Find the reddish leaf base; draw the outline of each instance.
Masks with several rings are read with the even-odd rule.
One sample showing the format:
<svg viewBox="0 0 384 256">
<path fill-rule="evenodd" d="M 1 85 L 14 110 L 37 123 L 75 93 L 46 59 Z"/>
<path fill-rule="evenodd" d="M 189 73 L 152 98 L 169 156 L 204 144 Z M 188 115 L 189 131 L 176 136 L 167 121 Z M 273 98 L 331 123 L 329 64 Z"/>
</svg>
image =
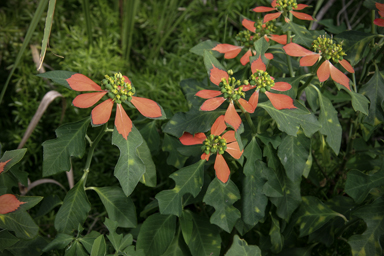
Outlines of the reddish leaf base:
<svg viewBox="0 0 384 256">
<path fill-rule="evenodd" d="M 15 195 L 9 194 L 5 194 L 0 196 L 0 214 L 6 214 L 14 211 L 17 210 L 20 205 L 25 203 L 27 202 L 22 202 L 17 199 Z"/>
</svg>

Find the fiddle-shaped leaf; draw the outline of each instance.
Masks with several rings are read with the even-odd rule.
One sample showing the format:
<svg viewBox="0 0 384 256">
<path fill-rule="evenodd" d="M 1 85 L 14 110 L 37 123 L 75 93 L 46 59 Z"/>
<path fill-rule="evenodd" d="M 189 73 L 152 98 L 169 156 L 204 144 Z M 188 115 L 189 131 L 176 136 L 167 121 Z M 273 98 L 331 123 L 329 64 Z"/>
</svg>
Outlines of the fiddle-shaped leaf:
<svg viewBox="0 0 384 256">
<path fill-rule="evenodd" d="M 217 51 L 212 50 L 212 48 L 213 48 L 219 44 L 221 43 L 215 42 L 216 41 L 207 40 L 205 41 L 204 41 L 191 48 L 190 51 L 191 52 L 200 56 L 204 56 L 204 52 L 206 51 L 210 51 L 213 56 L 218 57 L 222 54 Z"/>
<path fill-rule="evenodd" d="M 133 243 L 133 238 L 132 234 L 126 234 L 124 237 L 123 234 L 117 234 L 116 230 L 118 227 L 118 223 L 115 221 L 106 218 L 104 223 L 107 228 L 108 228 L 109 232 L 110 233 L 106 236 L 110 241 L 116 252 L 117 253 L 122 252 Z"/>
<path fill-rule="evenodd" d="M 298 218 L 297 223 L 300 227 L 300 237 L 302 237 L 310 234 L 317 230 L 323 226 L 334 217 L 339 217 L 343 218 L 346 222 L 348 221 L 345 216 L 332 210 L 328 206 L 323 203 L 316 197 L 310 196 L 305 196 L 307 197 L 302 197 L 302 201 L 300 206 L 298 212 L 296 213 L 294 218 Z"/>
<path fill-rule="evenodd" d="M 85 137 L 88 126 L 90 122 L 90 118 L 86 118 L 86 119 L 73 123 L 66 124 L 58 128 L 56 131 L 57 138 L 52 140 L 45 141 L 42 145 L 43 147 L 43 176 L 48 176 L 56 174 L 65 171 L 69 171 L 71 168 L 71 156 L 74 156 L 80 158 L 84 155 L 85 151 Z"/>
<path fill-rule="evenodd" d="M 369 255 L 382 255 L 382 248 L 380 244 L 380 238 L 384 233 L 384 200 L 382 196 L 370 204 L 364 206 L 356 210 L 353 214 L 358 217 L 363 219 L 367 225 L 367 228 L 363 234 L 352 235 L 348 240 L 348 242 L 352 249 L 352 256 Z"/>
<path fill-rule="evenodd" d="M 54 224 L 56 229 L 59 233 L 63 233 L 70 234 L 73 230 L 77 229 L 79 225 L 82 225 L 85 221 L 91 208 L 91 207 L 84 189 L 84 184 L 87 174 L 85 173 L 79 182 L 69 191 L 64 199 L 63 204 L 60 208 L 55 218 Z"/>
<path fill-rule="evenodd" d="M 155 187 L 157 182 L 156 167 L 153 161 L 151 152 L 150 151 L 146 142 L 143 139 L 143 143 L 137 148 L 137 153 L 139 157 L 143 162 L 145 167 L 145 172 L 142 177 L 141 176 L 140 182 L 150 187 Z"/>
<path fill-rule="evenodd" d="M 237 235 L 235 235 L 233 241 L 233 242 L 230 248 L 225 255 L 226 256 L 240 256 L 238 255 L 247 256 L 261 256 L 261 251 L 258 246 L 254 245 L 248 245 L 246 241 L 242 239 Z"/>
<path fill-rule="evenodd" d="M 240 211 L 232 205 L 240 198 L 240 193 L 237 187 L 233 181 L 229 180 L 226 184 L 222 183 L 219 179 L 215 178 L 210 184 L 204 197 L 203 202 L 214 207 L 215 211 L 210 218 L 210 222 L 218 226 L 229 233 L 231 232 L 236 222 L 241 216 Z"/>
<path fill-rule="evenodd" d="M 195 197 L 197 196 L 201 189 L 203 185 L 204 179 L 204 160 L 200 160 L 199 162 L 183 168 L 169 176 L 175 181 L 175 187 L 170 190 L 164 190 L 159 193 L 155 196 L 159 203 L 160 212 L 163 214 L 172 214 L 177 216 L 181 216 L 182 210 L 182 199 L 185 194 L 189 193 Z"/>
<path fill-rule="evenodd" d="M 130 197 L 126 197 L 124 193 L 120 187 L 99 187 L 101 188 L 92 187 L 93 190 L 97 192 L 108 214 L 109 219 L 117 222 L 119 227 L 127 228 L 131 228 L 136 227 L 137 223 L 135 205 Z"/>
<path fill-rule="evenodd" d="M 117 146 L 120 151 L 120 156 L 118 161 L 115 167 L 114 176 L 118 179 L 121 186 L 123 190 L 125 195 L 128 196 L 131 194 L 142 177 L 146 170 L 145 166 L 142 160 L 138 154 L 138 147 L 142 145 L 143 139 L 139 131 L 138 131 L 134 125 L 126 140 L 117 130 L 115 126 L 112 136 L 112 144 Z"/>
<path fill-rule="evenodd" d="M 144 222 L 141 227 L 139 235 L 137 239 L 137 249 L 144 249 L 145 255 L 150 256 L 160 255 L 163 254 L 171 243 L 175 235 L 176 229 L 176 216 L 172 215 L 164 215 L 157 213 L 148 217 Z"/>
</svg>

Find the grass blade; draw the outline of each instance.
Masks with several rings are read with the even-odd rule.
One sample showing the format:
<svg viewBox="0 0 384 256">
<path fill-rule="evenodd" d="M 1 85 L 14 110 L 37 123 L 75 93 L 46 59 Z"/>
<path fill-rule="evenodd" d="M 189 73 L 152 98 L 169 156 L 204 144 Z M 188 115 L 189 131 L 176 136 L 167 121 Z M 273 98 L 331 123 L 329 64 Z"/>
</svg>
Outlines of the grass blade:
<svg viewBox="0 0 384 256">
<path fill-rule="evenodd" d="M 51 31 L 53 21 L 53 17 L 56 3 L 56 0 L 49 0 L 49 4 L 46 21 L 44 32 L 40 57 L 40 63 L 38 67 L 38 71 L 41 68 L 44 60 Z"/>
</svg>

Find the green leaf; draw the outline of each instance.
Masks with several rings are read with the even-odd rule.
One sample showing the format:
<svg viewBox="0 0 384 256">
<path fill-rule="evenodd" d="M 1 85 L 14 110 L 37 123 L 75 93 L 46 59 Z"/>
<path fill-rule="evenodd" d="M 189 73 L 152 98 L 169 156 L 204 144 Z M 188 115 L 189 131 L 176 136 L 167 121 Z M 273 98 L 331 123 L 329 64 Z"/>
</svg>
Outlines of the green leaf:
<svg viewBox="0 0 384 256">
<path fill-rule="evenodd" d="M 44 61 L 45 56 L 50 35 L 53 21 L 53 17 L 56 3 L 56 0 L 50 0 L 48 9 L 46 21 L 44 31 L 44 36 L 43 38 L 41 50 L 38 70 L 40 69 Z"/>
<path fill-rule="evenodd" d="M 342 131 L 337 114 L 337 112 L 329 99 L 325 97 L 318 91 L 320 110 L 319 121 L 322 126 L 320 130 L 320 133 L 327 136 L 326 140 L 331 149 L 338 155 L 341 145 Z"/>
<path fill-rule="evenodd" d="M 268 202 L 268 199 L 263 192 L 263 187 L 266 181 L 263 177 L 262 173 L 263 169 L 256 165 L 256 159 L 259 160 L 259 157 L 252 158 L 252 155 L 256 156 L 259 155 L 259 150 L 261 154 L 261 152 L 258 146 L 255 138 L 253 137 L 251 141 L 245 149 L 244 154 L 247 158 L 247 162 L 244 166 L 244 170 L 243 171 L 245 175 L 243 179 L 242 195 L 242 218 L 245 224 L 253 226 L 257 224 L 260 219 L 264 218 L 265 212 L 266 207 Z M 253 154 L 253 152 L 257 152 L 257 154 Z"/>
<path fill-rule="evenodd" d="M 64 199 L 63 204 L 60 208 L 55 218 L 54 224 L 56 229 L 59 233 L 66 233 L 68 234 L 77 229 L 79 225 L 82 225 L 85 221 L 91 208 L 91 206 L 84 190 L 84 184 L 86 177 L 87 173 L 85 173 L 81 180 L 69 191 Z"/>
<path fill-rule="evenodd" d="M 278 253 L 282 250 L 284 243 L 284 237 L 281 233 L 280 227 L 280 223 L 278 219 L 273 217 L 271 213 L 271 220 L 272 220 L 271 224 L 271 228 L 269 232 L 269 234 L 271 241 L 272 246 L 271 247 L 271 251 L 274 253 Z"/>
<path fill-rule="evenodd" d="M 195 109 L 199 110 L 200 105 L 206 100 L 199 97 L 195 96 L 196 93 L 201 90 L 205 90 L 207 89 L 214 90 L 218 90 L 218 89 L 217 85 L 207 86 L 207 84 L 202 82 L 195 79 L 185 79 L 180 82 L 180 86 L 183 93 L 187 100 L 189 108 L 191 109 Z"/>
<path fill-rule="evenodd" d="M 214 225 L 210 224 L 209 220 L 202 216 L 197 215 L 189 211 L 184 211 L 180 219 L 180 223 L 184 240 L 188 246 L 190 251 L 193 256 L 212 255 L 219 255 L 221 247 L 221 238 L 219 233 L 219 229 Z"/>
<path fill-rule="evenodd" d="M 320 21 L 317 22 L 320 24 L 325 26 L 325 30 L 330 33 L 334 34 L 338 34 L 342 32 L 347 30 L 346 24 L 344 22 L 337 26 L 338 25 L 334 25 L 334 19 L 324 19 Z"/>
<path fill-rule="evenodd" d="M 5 151 L 5 152 L 1 158 L 0 160 L 0 166 L 2 166 L 1 164 L 5 164 L 3 163 L 6 162 L 5 166 L 2 167 L 5 169 L 1 170 L 0 168 L 0 174 L 2 174 L 6 173 L 9 169 L 20 161 L 24 156 L 27 150 L 28 149 L 16 149 L 18 150 Z"/>
<path fill-rule="evenodd" d="M 126 239 L 133 236 L 130 234 L 126 235 L 125 243 L 123 243 L 123 234 L 117 234 L 116 231 L 118 224 L 116 221 L 111 220 L 107 218 L 105 218 L 105 220 L 104 225 L 108 228 L 109 232 L 109 235 L 107 235 L 108 240 L 109 239 L 113 246 L 116 251 L 120 251 L 124 250 L 126 246 L 121 246 L 124 245 L 130 245 Z"/>
<path fill-rule="evenodd" d="M 12 246 L 20 240 L 6 230 L 1 230 L 0 233 L 0 252 L 3 252 L 3 250 L 8 248 Z"/>
<path fill-rule="evenodd" d="M 326 33 L 322 30 L 316 31 L 312 30 L 312 31 L 307 30 L 304 26 L 296 24 L 292 21 L 287 23 L 282 27 L 283 31 L 283 32 L 287 32 L 288 30 L 293 32 L 295 36 L 293 38 L 293 42 L 301 45 L 305 46 L 310 49 L 312 46 L 313 41 L 319 36 L 324 34 Z"/>
<path fill-rule="evenodd" d="M 250 245 L 250 247 L 245 240 L 241 239 L 240 238 L 238 235 L 235 235 L 233 241 L 233 242 L 230 248 L 225 255 L 226 256 L 261 256 L 261 251 L 258 246 L 254 245 Z"/>
<path fill-rule="evenodd" d="M 334 217 L 339 217 L 343 218 L 347 222 L 348 220 L 343 215 L 332 210 L 328 206 L 323 203 L 317 197 L 309 196 L 305 196 L 307 197 L 302 197 L 302 201 L 298 211 L 295 215 L 295 217 L 298 217 L 298 221 L 296 223 L 300 225 L 300 237 L 302 237 L 310 234 L 317 230 L 323 226 Z"/>
<path fill-rule="evenodd" d="M 361 172 L 357 170 L 352 170 L 347 173 L 347 178 L 345 186 L 345 192 L 351 197 L 355 200 L 355 202 L 359 204 L 362 203 L 372 189 L 379 187 L 384 185 L 384 169 L 382 169 L 377 172 L 373 174 L 368 175 Z"/>
<path fill-rule="evenodd" d="M 149 150 L 152 155 L 157 154 L 160 148 L 160 137 L 156 124 L 156 120 L 153 120 L 145 125 L 144 127 L 140 129 L 140 132 L 147 143 Z"/>
<path fill-rule="evenodd" d="M 359 31 L 345 31 L 335 36 L 335 39 L 339 42 L 343 42 L 343 51 L 347 54 L 346 59 L 348 59 L 351 65 L 354 66 L 363 58 L 368 54 L 369 48 L 367 45 L 371 40 L 377 36 Z"/>
<path fill-rule="evenodd" d="M 275 120 L 279 129 L 280 130 L 287 133 L 287 134 L 295 137 L 301 125 L 306 136 L 310 137 L 317 131 L 321 128 L 321 126 L 314 116 L 314 115 L 309 112 L 300 109 L 286 110 L 278 110 L 274 108 L 271 102 L 267 101 L 268 102 L 259 103 L 258 106 L 266 110 L 271 117 Z"/>
<path fill-rule="evenodd" d="M 175 182 L 175 187 L 170 190 L 164 190 L 159 193 L 155 196 L 159 203 L 160 212 L 163 214 L 172 214 L 177 216 L 181 216 L 182 210 L 182 197 L 187 193 L 191 193 L 195 198 L 200 191 L 203 185 L 204 177 L 204 166 L 205 160 L 200 160 L 200 161 L 192 165 L 185 167 L 174 173 L 170 176 Z"/>
<path fill-rule="evenodd" d="M 0 214 L 0 228 L 15 232 L 16 237 L 23 239 L 31 239 L 37 235 L 38 233 L 38 227 L 35 223 L 33 219 L 31 217 L 27 212 L 21 210 L 21 211 L 17 210 L 17 211 L 5 214 Z"/>
<path fill-rule="evenodd" d="M 35 218 L 37 218 L 41 217 L 45 215 L 55 208 L 57 206 L 62 204 L 62 200 L 57 195 L 53 194 L 54 195 L 50 194 L 52 195 L 48 195 L 43 199 L 38 211 L 36 214 Z"/>
<path fill-rule="evenodd" d="M 177 112 L 165 126 L 163 129 L 163 132 L 170 134 L 178 138 L 182 136 L 184 132 L 188 132 L 194 134 L 200 132 L 206 132 L 210 130 L 215 120 L 221 115 L 225 113 L 225 110 L 207 111 L 200 111 L 197 109 L 192 109 L 186 113 Z"/>
<path fill-rule="evenodd" d="M 280 218 L 288 220 L 294 211 L 299 205 L 301 201 L 300 190 L 300 179 L 294 182 L 289 179 L 282 170 L 277 170 L 275 171 L 269 168 L 265 168 L 268 181 L 263 188 L 264 193 L 269 197 L 271 202 L 277 207 L 276 213 Z M 280 196 L 278 193 L 282 191 L 283 196 Z"/>
<path fill-rule="evenodd" d="M 283 139 L 278 149 L 278 156 L 281 162 L 285 169 L 287 175 L 289 179 L 290 179 L 294 182 L 301 179 L 301 177 L 305 168 L 307 159 L 308 159 L 309 151 L 311 140 L 302 134 L 298 134 L 297 137 L 292 136 L 288 135 Z"/>
<path fill-rule="evenodd" d="M 208 51 L 214 56 L 217 58 L 218 57 L 223 54 L 213 50 L 211 49 L 213 48 L 219 44 L 221 43 L 209 40 L 205 40 L 207 41 L 204 41 L 191 48 L 190 51 L 191 52 L 200 56 L 204 56 L 204 52 Z"/>
<path fill-rule="evenodd" d="M 240 193 L 237 187 L 233 181 L 229 180 L 226 184 L 222 183 L 219 179 L 215 178 L 210 184 L 204 197 L 203 202 L 214 207 L 215 211 L 210 218 L 210 223 L 215 224 L 230 234 L 236 222 L 241 216 L 240 211 L 232 205 L 240 199 Z"/>
<path fill-rule="evenodd" d="M 76 72 L 68 71 L 54 70 L 56 71 L 49 71 L 42 74 L 37 74 L 37 76 L 45 78 L 50 79 L 54 82 L 63 86 L 67 87 L 67 88 L 72 90 L 67 81 L 65 80 L 71 77 L 72 75 L 76 74 Z"/>
<path fill-rule="evenodd" d="M 169 155 L 167 159 L 167 164 L 175 167 L 179 169 L 184 166 L 185 162 L 188 158 L 188 156 L 185 156 L 181 154 L 178 150 L 174 150 L 180 147 L 184 147 L 178 139 L 165 133 L 162 148 L 163 151 L 165 151 L 169 152 Z"/>
<path fill-rule="evenodd" d="M 359 92 L 363 95 L 367 96 L 369 98 L 370 102 L 369 112 L 368 117 L 364 118 L 364 122 L 373 125 L 377 125 L 380 121 L 384 122 L 384 114 L 383 109 L 381 105 L 384 99 L 384 92 L 382 89 L 384 82 L 384 72 L 376 72 L 367 83 L 363 85 Z"/>
<path fill-rule="evenodd" d="M 42 254 L 42 249 L 47 245 L 47 241 L 42 237 L 40 236 L 36 236 L 35 238 L 27 240 L 20 240 L 10 248 L 6 249 L 15 255 L 41 256 L 40 255 Z"/>
<path fill-rule="evenodd" d="M 95 231 L 92 231 L 83 237 L 78 238 L 78 242 L 79 240 L 83 246 L 87 251 L 90 255 L 92 249 L 92 245 L 93 245 L 95 239 L 100 236 L 100 233 Z"/>
<path fill-rule="evenodd" d="M 190 256 L 189 250 L 188 249 L 182 237 L 180 232 L 178 232 L 178 233 L 174 238 L 172 242 L 162 256 Z"/>
<path fill-rule="evenodd" d="M 102 187 L 98 188 L 92 187 L 98 194 L 103 204 L 107 211 L 109 219 L 117 222 L 119 227 L 128 228 L 132 228 L 136 227 L 137 223 L 135 205 L 130 197 L 126 197 L 124 193 L 120 187 Z"/>
<path fill-rule="evenodd" d="M 222 65 L 213 55 L 213 51 L 209 51 L 205 50 L 203 55 L 204 59 L 204 63 L 209 75 L 212 68 L 215 67 L 221 70 L 226 71 L 226 70 Z"/>
<path fill-rule="evenodd" d="M 376 199 L 372 204 L 366 205 L 356 210 L 353 214 L 358 217 L 363 219 L 367 224 L 367 228 L 363 234 L 352 235 L 348 240 L 348 242 L 352 249 L 352 256 L 369 255 L 382 255 L 382 249 L 380 243 L 380 238 L 384 233 L 384 201 L 383 197 L 379 197 L 381 198 Z"/>
<path fill-rule="evenodd" d="M 48 176 L 56 174 L 65 171 L 69 171 L 71 168 L 71 156 L 74 156 L 80 158 L 84 155 L 85 151 L 85 137 L 88 126 L 90 122 L 90 118 L 87 118 L 80 121 L 73 123 L 66 124 L 60 127 L 56 131 L 57 139 L 50 140 L 46 141 L 42 144 L 44 153 L 43 154 L 43 176 Z"/>
<path fill-rule="evenodd" d="M 141 227 L 136 246 L 137 249 L 144 249 L 145 255 L 150 256 L 155 255 L 159 255 L 163 254 L 171 243 L 174 237 L 176 229 L 176 216 L 172 215 L 162 215 L 156 212 L 156 214 L 149 216 L 144 222 Z"/>
<path fill-rule="evenodd" d="M 87 252 L 86 253 L 81 243 L 77 240 L 75 240 L 71 246 L 68 249 L 65 253 L 65 256 L 89 256 Z"/>
<path fill-rule="evenodd" d="M 105 256 L 107 251 L 106 243 L 104 237 L 104 235 L 101 235 L 97 238 L 96 238 L 93 244 L 90 256 Z"/>
<path fill-rule="evenodd" d="M 152 158 L 152 155 L 145 141 L 143 141 L 143 142 L 137 149 L 137 151 L 138 155 L 144 164 L 145 166 L 145 172 L 142 177 L 141 176 L 140 182 L 150 187 L 155 187 L 157 182 L 156 166 L 155 165 Z"/>
<path fill-rule="evenodd" d="M 262 152 L 257 142 L 255 137 L 252 137 L 251 141 L 247 145 L 243 154 L 243 156 L 247 158 L 247 161 L 252 161 L 261 160 L 262 158 Z M 245 169 L 244 172 L 245 174 Z"/>
<path fill-rule="evenodd" d="M 129 196 L 133 191 L 143 175 L 146 170 L 145 166 L 142 160 L 138 155 L 138 147 L 142 145 L 143 139 L 141 135 L 137 129 L 133 126 L 131 131 L 128 136 L 127 140 L 122 137 L 115 128 L 112 135 L 112 144 L 117 146 L 120 151 L 120 156 L 118 161 L 115 167 L 114 176 L 118 179 L 123 190 L 126 196 Z"/>
<path fill-rule="evenodd" d="M 265 57 L 265 54 L 269 47 L 269 43 L 266 41 L 264 37 L 261 37 L 261 38 L 254 42 L 254 48 L 256 52 L 256 55 L 250 57 L 250 62 L 251 64 L 255 61 L 261 57 L 262 62 L 267 66 L 270 60 Z"/>
<path fill-rule="evenodd" d="M 48 252 L 55 249 L 63 249 L 72 242 L 75 238 L 71 235 L 60 233 L 59 233 L 54 240 L 53 240 L 47 245 L 43 248 L 43 252 Z"/>
<path fill-rule="evenodd" d="M 355 111 L 359 111 L 366 115 L 368 115 L 369 111 L 368 109 L 369 101 L 364 95 L 357 93 L 351 90 L 346 90 L 350 95 L 352 99 L 352 106 Z"/>
</svg>

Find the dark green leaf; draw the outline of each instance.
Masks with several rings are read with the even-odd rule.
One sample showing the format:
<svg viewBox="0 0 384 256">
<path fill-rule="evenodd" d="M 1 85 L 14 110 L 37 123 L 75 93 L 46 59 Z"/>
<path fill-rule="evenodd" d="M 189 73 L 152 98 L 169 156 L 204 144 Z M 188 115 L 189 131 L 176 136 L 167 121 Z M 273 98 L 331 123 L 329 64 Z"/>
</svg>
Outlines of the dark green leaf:
<svg viewBox="0 0 384 256">
<path fill-rule="evenodd" d="M 144 249 L 145 255 L 150 256 L 155 255 L 159 255 L 163 254 L 171 243 L 174 237 L 176 229 L 176 216 L 172 215 L 162 215 L 156 212 L 156 214 L 149 216 L 144 222 L 141 227 L 139 235 L 137 239 L 137 249 Z"/>
<path fill-rule="evenodd" d="M 221 70 L 226 71 L 225 69 L 218 60 L 214 57 L 213 52 L 214 51 L 209 51 L 205 50 L 203 54 L 204 59 L 204 63 L 209 75 L 212 68 L 215 67 Z"/>
<path fill-rule="evenodd" d="M 355 111 L 359 111 L 366 115 L 368 115 L 368 111 L 369 100 L 363 95 L 355 92 L 351 90 L 346 90 L 350 95 L 352 99 L 352 106 Z"/>
<path fill-rule="evenodd" d="M 284 237 L 281 233 L 279 220 L 271 215 L 271 220 L 272 220 L 271 224 L 271 228 L 269 232 L 269 235 L 271 240 L 272 248 L 271 246 L 271 251 L 274 253 L 278 253 L 282 250 L 284 243 Z"/>
<path fill-rule="evenodd" d="M 160 256 L 189 256 L 191 255 L 182 237 L 180 232 L 178 232 L 178 233 L 174 238 L 172 242 L 166 251 Z"/>
<path fill-rule="evenodd" d="M 38 74 L 37 76 L 50 79 L 54 82 L 61 85 L 67 87 L 68 89 L 72 89 L 71 88 L 66 80 L 67 79 L 71 77 L 72 75 L 76 74 L 76 72 L 68 71 L 54 70 L 56 71 L 49 71 L 45 73 L 41 74 Z"/>
<path fill-rule="evenodd" d="M 107 211 L 109 219 L 117 222 L 119 227 L 127 228 L 131 228 L 136 227 L 137 223 L 135 205 L 130 197 L 126 197 L 124 193 L 120 187 L 104 187 L 96 188 L 91 188 L 97 192 L 103 204 Z"/>
<path fill-rule="evenodd" d="M 141 130 L 140 128 L 140 132 L 147 143 L 148 146 L 152 155 L 156 154 L 159 151 L 160 147 L 160 137 L 156 124 L 156 120 L 153 120 L 145 125 Z"/>
<path fill-rule="evenodd" d="M 380 238 L 384 233 L 384 201 L 383 197 L 380 197 L 371 204 L 363 206 L 354 212 L 353 215 L 363 219 L 367 223 L 367 228 L 363 234 L 352 235 L 348 240 L 348 242 L 352 249 L 352 256 L 369 255 L 382 255 L 382 249 L 380 243 Z"/>
<path fill-rule="evenodd" d="M 347 178 L 345 186 L 345 192 L 355 200 L 355 202 L 359 204 L 362 203 L 372 189 L 379 187 L 384 185 L 384 169 L 382 169 L 377 172 L 373 174 L 369 175 L 363 173 L 357 170 L 352 170 L 347 173 Z"/>
<path fill-rule="evenodd" d="M 49 195 L 45 197 L 44 198 L 35 217 L 36 219 L 45 215 L 55 208 L 57 206 L 62 204 L 62 202 L 60 198 L 56 195 Z"/>
<path fill-rule="evenodd" d="M 23 202 L 25 202 L 24 204 L 20 205 L 21 206 L 17 209 L 20 210 L 25 211 L 30 209 L 39 203 L 43 198 L 44 197 L 36 196 L 19 196 L 18 199 Z"/>
<path fill-rule="evenodd" d="M 83 237 L 78 238 L 78 239 L 86 250 L 87 250 L 88 253 L 91 253 L 92 247 L 93 244 L 95 239 L 100 236 L 100 233 L 95 231 L 92 231 Z"/>
<path fill-rule="evenodd" d="M 34 221 L 28 213 L 24 211 L 14 211 L 16 212 L 12 212 L 5 214 L 0 214 L 0 228 L 15 232 L 16 237 L 24 239 L 31 239 L 37 235 L 38 231 L 38 227 L 35 223 Z"/>
<path fill-rule="evenodd" d="M 85 138 L 86 132 L 91 118 L 86 118 L 86 119 L 73 123 L 66 124 L 60 127 L 56 131 L 57 139 L 50 140 L 46 141 L 42 144 L 44 152 L 43 157 L 43 176 L 47 176 L 56 174 L 65 171 L 69 171 L 71 168 L 71 156 L 79 157 L 80 158 L 84 155 L 85 151 Z"/>
<path fill-rule="evenodd" d="M 319 36 L 325 34 L 325 32 L 321 30 L 317 31 L 313 30 L 311 31 L 307 30 L 304 26 L 296 24 L 293 21 L 286 23 L 282 28 L 284 32 L 291 31 L 294 33 L 293 42 L 304 46 L 308 48 L 309 50 L 312 46 L 312 42 Z"/>
<path fill-rule="evenodd" d="M 191 253 L 193 256 L 212 255 L 219 255 L 221 247 L 221 238 L 219 233 L 219 229 L 214 225 L 210 224 L 209 220 L 202 216 L 197 215 L 188 211 L 184 211 L 180 219 L 180 223 L 184 239 L 189 248 Z"/>
<path fill-rule="evenodd" d="M 185 162 L 188 158 L 188 156 L 185 156 L 178 152 L 178 150 L 174 150 L 180 147 L 184 147 L 178 139 L 172 136 L 167 135 L 169 134 L 164 134 L 164 139 L 162 147 L 162 150 L 165 151 L 169 152 L 169 155 L 167 159 L 167 164 L 175 167 L 179 169 L 184 166 Z"/>
<path fill-rule="evenodd" d="M 5 166 L 2 167 L 5 169 L 1 170 L 0 168 L 0 173 L 2 174 L 6 173 L 9 169 L 20 161 L 24 156 L 27 150 L 28 149 L 18 149 L 16 150 L 6 151 L 3 155 L 0 160 L 0 166 L 6 162 Z"/>
<path fill-rule="evenodd" d="M 8 250 L 15 255 L 20 255 L 20 256 L 24 255 L 33 256 L 40 256 L 42 253 L 42 249 L 47 245 L 47 241 L 42 237 L 40 236 L 36 236 L 35 238 L 28 240 L 20 240 L 10 248 L 6 249 Z"/>
<path fill-rule="evenodd" d="M 110 241 L 115 250 L 118 251 L 124 250 L 125 247 L 122 246 L 123 238 L 123 234 L 117 234 L 116 231 L 118 224 L 116 221 L 111 220 L 107 218 L 105 218 L 105 220 L 104 225 L 108 228 L 109 232 L 109 236 L 108 234 L 107 237 Z M 133 235 L 129 234 L 128 234 L 128 237 Z M 124 244 L 128 244 L 129 246 L 129 242 Z"/>
<path fill-rule="evenodd" d="M 306 164 L 308 157 L 310 144 L 311 140 L 302 134 L 298 134 L 297 137 L 292 136 L 288 135 L 284 138 L 280 145 L 278 149 L 278 155 L 281 162 L 285 169 L 287 176 L 294 182 L 300 179 L 303 174 Z"/>
<path fill-rule="evenodd" d="M 226 256 L 261 256 L 261 252 L 258 246 L 254 245 L 250 245 L 250 247 L 245 240 L 241 239 L 240 238 L 238 235 L 235 235 L 233 241 L 233 242 L 230 248 L 225 255 Z"/>
<path fill-rule="evenodd" d="M 304 111 L 300 109 L 286 110 L 278 110 L 274 108 L 270 101 L 262 103 L 259 103 L 258 106 L 266 110 L 271 117 L 275 120 L 279 129 L 280 130 L 287 133 L 287 134 L 295 137 L 301 125 L 306 136 L 310 137 L 317 131 L 321 128 L 321 126 L 314 116 L 314 115 L 307 111 Z"/>
<path fill-rule="evenodd" d="M 48 252 L 55 249 L 63 249 L 72 242 L 75 238 L 71 235 L 60 233 L 59 233 L 54 240 L 53 240 L 47 245 L 43 248 L 43 252 Z"/>
<path fill-rule="evenodd" d="M 60 208 L 55 218 L 54 224 L 56 229 L 59 233 L 66 233 L 68 234 L 77 229 L 79 225 L 82 225 L 85 221 L 90 210 L 91 210 L 91 206 L 84 190 L 84 182 L 86 178 L 86 173 L 79 182 L 69 191 L 64 199 L 63 204 Z"/>
<path fill-rule="evenodd" d="M 155 187 L 157 182 L 156 167 L 153 161 L 151 152 L 150 151 L 145 141 L 143 141 L 143 142 L 137 149 L 137 154 L 144 164 L 145 168 L 145 172 L 141 178 L 140 181 L 141 182 L 147 186 L 151 187 Z"/>
<path fill-rule="evenodd" d="M 302 237 L 310 234 L 317 230 L 323 226 L 334 217 L 339 217 L 343 218 L 347 222 L 348 220 L 343 215 L 332 210 L 328 206 L 323 203 L 316 197 L 310 196 L 302 197 L 302 201 L 298 211 L 295 215 L 298 219 L 297 224 L 301 225 L 300 226 L 300 237 Z"/>
<path fill-rule="evenodd" d="M 200 161 L 192 165 L 185 167 L 174 173 L 170 176 L 175 182 L 175 187 L 170 190 L 164 190 L 159 193 L 155 196 L 159 203 L 160 211 L 163 214 L 172 214 L 177 216 L 181 216 L 182 210 L 182 197 L 187 193 L 191 193 L 195 198 L 200 191 L 203 185 L 204 179 L 204 166 L 205 160 L 200 160 Z"/>
<path fill-rule="evenodd" d="M 382 89 L 384 82 L 384 72 L 375 72 L 371 79 L 359 90 L 360 94 L 367 96 L 370 101 L 369 113 L 367 117 L 363 121 L 371 125 L 377 125 L 380 121 L 384 122 L 384 114 L 383 109 L 381 105 L 384 99 L 384 92 Z"/>
<path fill-rule="evenodd" d="M 145 166 L 142 160 L 138 155 L 138 147 L 142 145 L 143 139 L 141 135 L 137 129 L 133 126 L 131 131 L 128 136 L 127 140 L 122 137 L 115 128 L 112 135 L 112 144 L 117 146 L 120 151 L 120 156 L 118 161 L 115 167 L 114 176 L 118 179 L 121 186 L 126 196 L 130 195 L 142 177 L 146 170 Z"/>
<path fill-rule="evenodd" d="M 346 24 L 344 22 L 338 26 L 334 25 L 334 19 L 324 19 L 320 21 L 317 22 L 320 24 L 325 26 L 325 30 L 326 30 L 330 33 L 334 34 L 338 34 L 342 32 L 347 30 Z"/>
<path fill-rule="evenodd" d="M 81 243 L 77 240 L 75 240 L 69 249 L 66 251 L 65 256 L 89 256 L 89 255 L 84 249 Z"/>
<path fill-rule="evenodd" d="M 20 240 L 6 230 L 1 230 L 0 233 L 0 252 L 3 252 L 3 250 L 8 248 L 10 247 L 19 241 Z"/>
<path fill-rule="evenodd" d="M 219 179 L 215 178 L 210 184 L 204 197 L 203 202 L 214 207 L 215 211 L 210 218 L 210 222 L 218 226 L 229 233 L 231 232 L 236 222 L 241 216 L 240 211 L 232 205 L 240 199 L 240 193 L 237 187 L 233 181 L 229 180 L 226 184 L 222 183 Z"/>
</svg>

